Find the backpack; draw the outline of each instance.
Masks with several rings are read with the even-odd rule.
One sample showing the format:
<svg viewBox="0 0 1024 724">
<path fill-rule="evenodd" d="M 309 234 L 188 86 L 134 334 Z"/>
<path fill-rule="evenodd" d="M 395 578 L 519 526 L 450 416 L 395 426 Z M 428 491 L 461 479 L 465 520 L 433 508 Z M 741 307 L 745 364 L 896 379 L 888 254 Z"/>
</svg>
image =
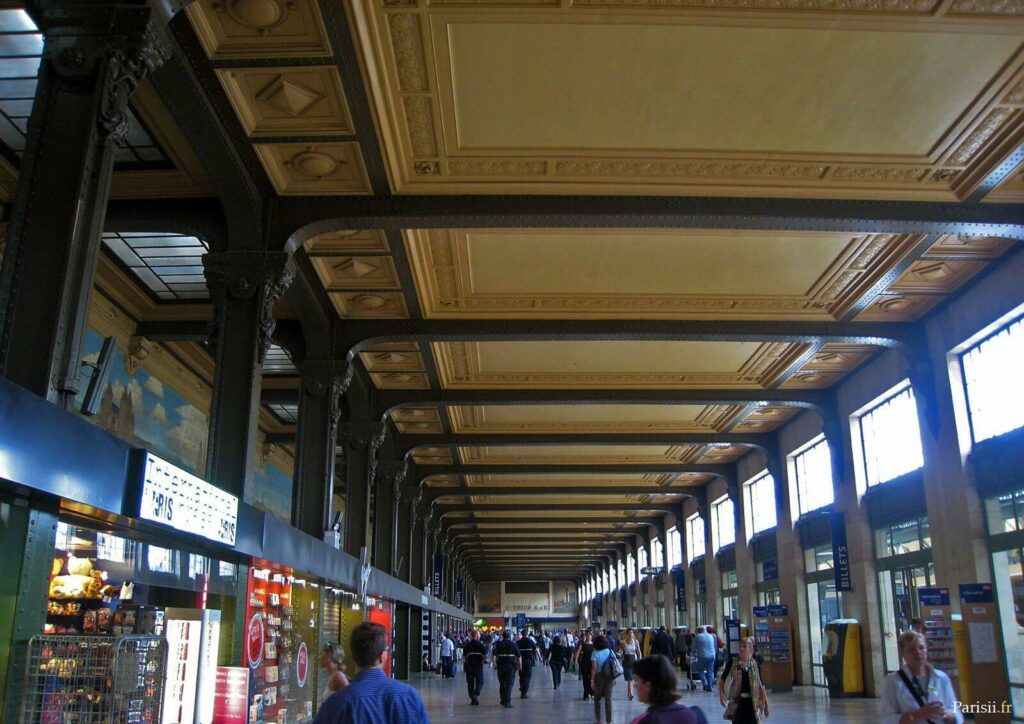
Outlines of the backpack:
<svg viewBox="0 0 1024 724">
<path fill-rule="evenodd" d="M 622 676 L 623 672 L 622 664 L 614 652 L 610 650 L 610 654 L 601 666 L 599 672 L 605 679 L 610 681 Z"/>
</svg>

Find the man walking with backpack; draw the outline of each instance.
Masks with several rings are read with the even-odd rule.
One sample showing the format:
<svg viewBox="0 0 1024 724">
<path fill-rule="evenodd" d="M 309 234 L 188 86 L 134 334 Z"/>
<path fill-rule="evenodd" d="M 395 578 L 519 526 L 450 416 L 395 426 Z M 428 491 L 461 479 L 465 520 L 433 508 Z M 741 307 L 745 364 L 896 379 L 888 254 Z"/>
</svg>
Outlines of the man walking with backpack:
<svg viewBox="0 0 1024 724">
<path fill-rule="evenodd" d="M 609 648 L 607 641 L 603 636 L 597 636 L 594 641 L 594 652 L 592 656 L 591 678 L 594 695 L 594 716 L 595 722 L 601 722 L 601 700 L 604 699 L 605 723 L 612 724 L 612 696 L 615 679 L 622 675 L 622 666 L 613 650 Z"/>
</svg>

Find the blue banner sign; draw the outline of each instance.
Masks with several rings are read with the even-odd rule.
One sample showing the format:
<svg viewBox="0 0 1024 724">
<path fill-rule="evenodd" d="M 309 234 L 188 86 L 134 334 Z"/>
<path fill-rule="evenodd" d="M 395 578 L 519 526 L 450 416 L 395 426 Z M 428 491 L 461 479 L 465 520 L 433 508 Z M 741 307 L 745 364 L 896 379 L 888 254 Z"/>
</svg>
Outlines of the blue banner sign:
<svg viewBox="0 0 1024 724">
<path fill-rule="evenodd" d="M 991 583 L 974 583 L 972 584 L 960 584 L 959 587 L 960 598 L 963 603 L 989 603 L 994 601 L 994 595 Z"/>
<path fill-rule="evenodd" d="M 770 605 L 766 607 L 769 616 L 788 616 L 788 604 L 779 604 L 777 605 Z"/>
<path fill-rule="evenodd" d="M 767 560 L 762 563 L 763 577 L 763 581 L 778 580 L 779 577 L 778 572 L 778 563 L 776 559 L 770 559 L 772 560 Z"/>
<path fill-rule="evenodd" d="M 831 512 L 830 517 L 835 585 L 837 591 L 852 591 L 852 581 L 844 513 L 840 512 Z"/>
<path fill-rule="evenodd" d="M 597 619 L 603 615 L 603 593 L 599 592 L 594 595 L 593 603 L 592 618 Z"/>
<path fill-rule="evenodd" d="M 768 608 L 767 606 L 753 606 L 753 618 L 769 618 Z"/>
<path fill-rule="evenodd" d="M 625 586 L 619 589 L 620 606 L 620 610 L 625 616 L 625 612 L 628 606 L 628 592 Z"/>
<path fill-rule="evenodd" d="M 950 605 L 950 596 L 949 589 L 945 587 L 921 587 L 917 589 L 919 600 L 921 606 L 946 606 Z"/>
<path fill-rule="evenodd" d="M 463 581 L 460 577 L 455 580 L 455 606 L 460 609 L 464 607 L 463 594 Z"/>
<path fill-rule="evenodd" d="M 641 575 L 652 575 L 656 576 L 661 574 L 664 570 L 663 567 L 657 566 L 647 566 L 640 569 Z"/>
<path fill-rule="evenodd" d="M 526 614 L 521 612 L 515 615 L 515 628 L 519 630 L 525 629 L 526 625 Z"/>
</svg>

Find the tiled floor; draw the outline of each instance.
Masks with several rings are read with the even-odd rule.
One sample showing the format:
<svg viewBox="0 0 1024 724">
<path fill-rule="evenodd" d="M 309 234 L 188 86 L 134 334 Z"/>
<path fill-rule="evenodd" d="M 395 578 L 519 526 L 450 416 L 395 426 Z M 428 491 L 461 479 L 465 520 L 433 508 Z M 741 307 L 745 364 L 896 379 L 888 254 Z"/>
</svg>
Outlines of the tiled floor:
<svg viewBox="0 0 1024 724">
<path fill-rule="evenodd" d="M 513 697 L 513 710 L 499 707 L 496 673 L 489 669 L 485 671 L 485 681 L 480 707 L 470 706 L 464 676 L 460 671 L 454 680 L 443 680 L 432 673 L 413 678 L 410 683 L 419 690 L 433 722 L 474 723 L 514 723 L 557 722 L 561 724 L 593 722 L 593 704 L 582 700 L 582 683 L 573 675 L 563 674 L 563 682 L 558 691 L 554 691 L 549 672 L 537 667 L 532 680 L 529 700 L 519 699 L 518 682 Z M 782 724 L 817 724 L 821 722 L 871 722 L 877 719 L 879 700 L 857 699 L 831 701 L 823 690 L 814 688 L 798 688 L 792 693 L 771 695 L 771 722 Z M 627 702 L 624 682 L 616 682 L 613 716 L 614 723 L 628 723 L 646 709 L 639 701 Z M 722 721 L 722 710 L 715 695 L 701 692 L 684 692 L 682 703 L 702 706 L 710 722 Z"/>
</svg>

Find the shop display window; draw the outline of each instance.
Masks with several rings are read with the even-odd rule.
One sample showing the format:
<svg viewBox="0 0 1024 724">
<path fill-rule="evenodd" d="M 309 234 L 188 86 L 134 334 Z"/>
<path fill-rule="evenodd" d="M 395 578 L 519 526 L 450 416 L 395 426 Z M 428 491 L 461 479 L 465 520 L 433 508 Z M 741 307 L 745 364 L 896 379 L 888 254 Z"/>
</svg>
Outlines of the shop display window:
<svg viewBox="0 0 1024 724">
<path fill-rule="evenodd" d="M 253 671 L 250 680 L 250 720 L 277 723 L 311 721 L 314 713 L 319 639 L 318 623 L 320 591 L 317 583 L 295 575 L 288 569 L 250 568 L 247 583 L 246 624 L 243 651 L 244 663 Z"/>
</svg>

